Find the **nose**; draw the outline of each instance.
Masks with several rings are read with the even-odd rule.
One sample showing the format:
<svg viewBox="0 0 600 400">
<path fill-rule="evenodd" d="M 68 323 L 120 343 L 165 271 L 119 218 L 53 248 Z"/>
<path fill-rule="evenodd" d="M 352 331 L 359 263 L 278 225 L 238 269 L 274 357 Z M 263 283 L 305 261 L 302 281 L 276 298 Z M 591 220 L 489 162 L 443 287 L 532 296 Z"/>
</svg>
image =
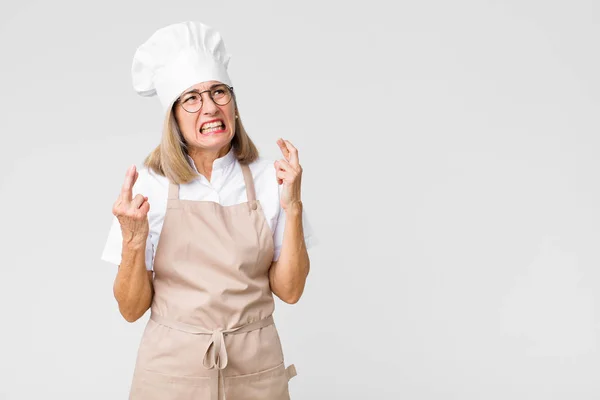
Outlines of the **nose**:
<svg viewBox="0 0 600 400">
<path fill-rule="evenodd" d="M 219 109 L 215 102 L 212 99 L 208 93 L 204 93 L 205 97 L 203 98 L 202 109 L 202 113 L 205 115 L 212 115 L 216 113 Z"/>
</svg>

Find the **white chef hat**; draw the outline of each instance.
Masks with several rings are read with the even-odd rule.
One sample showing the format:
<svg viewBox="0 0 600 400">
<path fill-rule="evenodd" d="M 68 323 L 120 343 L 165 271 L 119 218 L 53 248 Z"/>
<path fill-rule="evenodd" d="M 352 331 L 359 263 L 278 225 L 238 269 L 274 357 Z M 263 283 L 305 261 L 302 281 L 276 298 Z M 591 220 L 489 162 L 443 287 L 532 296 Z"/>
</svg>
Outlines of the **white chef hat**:
<svg viewBox="0 0 600 400">
<path fill-rule="evenodd" d="M 197 83 L 214 80 L 233 86 L 226 70 L 231 56 L 227 52 L 220 34 L 211 27 L 199 22 L 189 21 L 170 25 L 157 30 L 147 41 L 137 48 L 133 59 L 132 72 L 133 86 L 136 92 L 142 96 L 158 96 L 165 111 L 169 111 L 174 101 L 184 90 Z"/>
</svg>

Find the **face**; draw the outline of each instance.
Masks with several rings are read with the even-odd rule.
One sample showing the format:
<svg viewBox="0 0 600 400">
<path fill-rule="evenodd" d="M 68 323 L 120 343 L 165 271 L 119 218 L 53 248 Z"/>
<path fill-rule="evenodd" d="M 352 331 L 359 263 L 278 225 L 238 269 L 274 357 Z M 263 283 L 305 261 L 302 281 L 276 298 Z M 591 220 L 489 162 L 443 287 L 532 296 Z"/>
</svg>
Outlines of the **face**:
<svg viewBox="0 0 600 400">
<path fill-rule="evenodd" d="M 188 110 L 192 109 L 189 105 L 198 100 L 198 93 L 188 93 L 191 91 L 203 92 L 212 88 L 217 85 L 222 85 L 222 83 L 217 81 L 207 81 L 195 85 L 184 91 L 180 97 L 181 101 L 177 102 L 174 107 L 174 113 L 181 132 L 189 146 L 189 151 L 218 151 L 222 149 L 227 148 L 235 133 L 235 102 L 233 98 L 225 105 L 218 105 L 210 98 L 210 92 L 201 93 L 202 102 L 202 106 L 199 111 L 191 113 L 182 108 L 185 106 Z"/>
</svg>

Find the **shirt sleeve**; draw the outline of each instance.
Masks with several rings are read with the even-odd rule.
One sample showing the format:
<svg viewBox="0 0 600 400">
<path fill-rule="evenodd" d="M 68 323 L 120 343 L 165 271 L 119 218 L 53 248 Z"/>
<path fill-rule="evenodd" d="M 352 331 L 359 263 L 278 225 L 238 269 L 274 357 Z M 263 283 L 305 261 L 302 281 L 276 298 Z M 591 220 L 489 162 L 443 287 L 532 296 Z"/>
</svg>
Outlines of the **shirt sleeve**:
<svg viewBox="0 0 600 400">
<path fill-rule="evenodd" d="M 279 213 L 273 235 L 274 243 L 274 254 L 273 261 L 277 261 L 280 255 L 283 243 L 284 232 L 286 217 L 285 211 L 279 207 Z M 309 220 L 305 207 L 303 207 L 302 215 L 302 219 L 304 238 L 307 250 L 319 244 L 319 240 L 314 232 Z M 279 185 L 279 193 L 281 196 L 282 185 Z"/>
<path fill-rule="evenodd" d="M 106 242 L 102 252 L 101 259 L 115 265 L 120 265 L 122 258 L 122 234 L 119 221 L 116 216 L 113 215 L 111 224 Z M 150 233 L 146 242 L 145 257 L 146 270 L 153 270 L 153 259 L 154 251 Z M 132 189 L 132 193 L 134 197 L 143 190 L 145 174 L 145 170 L 139 170 L 139 175 L 137 180 Z"/>
</svg>

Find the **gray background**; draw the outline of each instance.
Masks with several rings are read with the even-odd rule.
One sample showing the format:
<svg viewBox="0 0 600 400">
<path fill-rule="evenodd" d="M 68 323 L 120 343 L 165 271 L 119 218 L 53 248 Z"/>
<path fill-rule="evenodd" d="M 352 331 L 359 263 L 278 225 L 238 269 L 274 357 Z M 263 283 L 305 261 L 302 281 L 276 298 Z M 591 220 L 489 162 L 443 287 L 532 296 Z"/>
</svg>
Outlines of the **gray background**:
<svg viewBox="0 0 600 400">
<path fill-rule="evenodd" d="M 117 267 L 99 260 L 112 219 L 111 208 L 129 165 L 140 161 L 159 142 L 161 121 L 159 100 L 137 97 L 131 87 L 130 66 L 135 49 L 161 26 L 189 19 L 200 20 L 220 30 L 232 57 L 230 71 L 246 127 L 266 158 L 281 157 L 275 141 L 281 135 L 299 148 L 303 174 L 303 199 L 321 243 L 311 251 L 312 269 L 303 299 L 293 306 L 277 301 L 275 315 L 288 363 L 296 363 L 299 375 L 289 382 L 293 399 L 600 399 L 599 315 L 600 209 L 598 142 L 600 5 L 597 1 L 436 1 L 400 2 L 303 1 L 299 2 L 140 1 L 71 2 L 2 2 L 0 9 L 0 133 L 0 194 L 2 210 L 0 300 L 0 399 L 126 399 L 138 344 L 148 315 L 131 325 L 120 316 L 111 290 Z"/>
</svg>

